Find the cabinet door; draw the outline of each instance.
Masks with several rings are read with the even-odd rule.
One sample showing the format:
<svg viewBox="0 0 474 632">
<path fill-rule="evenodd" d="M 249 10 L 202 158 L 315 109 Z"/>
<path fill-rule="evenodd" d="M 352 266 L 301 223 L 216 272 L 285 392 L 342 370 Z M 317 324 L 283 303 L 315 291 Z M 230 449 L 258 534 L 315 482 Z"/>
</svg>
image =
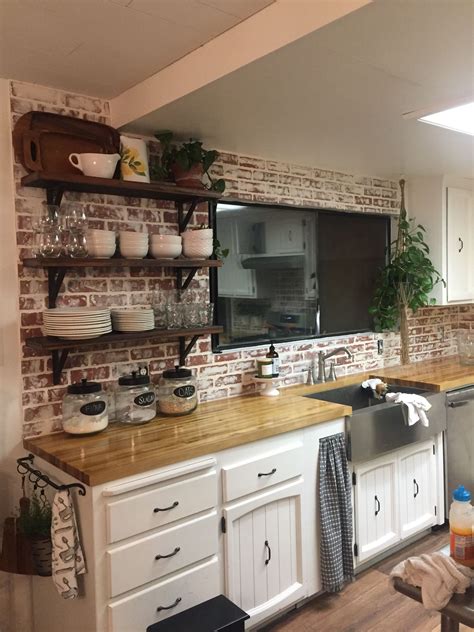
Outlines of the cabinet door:
<svg viewBox="0 0 474 632">
<path fill-rule="evenodd" d="M 265 234 L 265 249 L 267 254 L 282 254 L 303 253 L 304 233 L 303 219 L 294 218 L 276 222 L 267 222 Z"/>
<path fill-rule="evenodd" d="M 435 507 L 436 503 L 436 458 L 433 447 L 433 441 L 418 444 L 400 454 L 399 461 L 399 491 L 400 523 L 400 534 L 402 539 L 410 536 L 415 533 L 436 523 Z"/>
<path fill-rule="evenodd" d="M 356 541 L 358 549 L 358 562 L 361 562 L 383 551 L 400 540 L 399 533 L 396 501 L 398 497 L 397 482 L 397 462 L 395 457 L 384 457 L 366 464 L 355 467 L 356 483 L 354 492 L 355 504 L 355 519 Z"/>
<path fill-rule="evenodd" d="M 472 267 L 474 262 L 473 249 L 474 215 L 472 195 L 468 190 L 448 188 L 447 193 L 447 295 L 448 301 L 455 301 L 470 300 L 474 298 L 474 278 Z"/>
<path fill-rule="evenodd" d="M 225 551 L 226 555 L 226 593 L 229 598 L 250 614 L 252 625 L 300 599 L 304 596 L 302 568 L 301 508 L 302 479 L 263 494 L 259 494 L 248 500 L 231 505 L 223 511 L 226 522 Z"/>
<path fill-rule="evenodd" d="M 237 225 L 234 218 L 223 218 L 219 217 L 218 238 L 223 248 L 229 248 L 229 256 L 223 260 L 223 265 L 218 271 L 218 279 L 219 295 L 225 297 L 255 297 L 256 292 L 255 277 L 255 270 L 248 270 L 243 268 L 241 262 L 242 257 L 238 253 Z"/>
</svg>

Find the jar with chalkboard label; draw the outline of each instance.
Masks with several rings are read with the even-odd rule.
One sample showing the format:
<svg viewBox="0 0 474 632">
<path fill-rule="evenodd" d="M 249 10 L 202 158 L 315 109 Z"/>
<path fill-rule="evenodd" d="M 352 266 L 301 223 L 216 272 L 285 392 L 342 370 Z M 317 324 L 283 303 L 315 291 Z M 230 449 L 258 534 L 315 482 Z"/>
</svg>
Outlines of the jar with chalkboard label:
<svg viewBox="0 0 474 632">
<path fill-rule="evenodd" d="M 118 381 L 118 387 L 116 391 L 115 406 L 116 421 L 128 424 L 142 424 L 151 421 L 156 415 L 156 398 L 154 385 L 151 383 L 149 375 L 133 371 L 131 374 L 120 377 Z"/>
<path fill-rule="evenodd" d="M 192 412 L 197 406 L 197 396 L 196 381 L 192 374 L 191 370 L 176 366 L 175 369 L 164 371 L 159 383 L 158 392 L 158 409 L 161 414 L 171 416 L 177 416 L 186 415 Z"/>
<path fill-rule="evenodd" d="M 66 433 L 79 435 L 96 433 L 105 429 L 108 424 L 108 398 L 106 393 L 102 389 L 101 385 L 96 382 L 91 382 L 84 379 L 81 382 L 72 384 L 68 386 L 66 395 L 64 396 L 62 409 L 63 417 L 62 423 L 63 429 Z"/>
</svg>

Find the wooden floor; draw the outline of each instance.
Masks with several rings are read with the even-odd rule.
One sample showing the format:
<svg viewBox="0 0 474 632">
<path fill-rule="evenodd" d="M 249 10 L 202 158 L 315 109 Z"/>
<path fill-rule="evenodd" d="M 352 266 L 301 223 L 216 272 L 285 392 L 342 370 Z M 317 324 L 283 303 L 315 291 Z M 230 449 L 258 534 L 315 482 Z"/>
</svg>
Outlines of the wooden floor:
<svg viewBox="0 0 474 632">
<path fill-rule="evenodd" d="M 359 575 L 356 581 L 345 588 L 341 593 L 334 595 L 324 595 L 315 599 L 299 609 L 291 612 L 282 619 L 266 627 L 264 632 L 440 632 L 440 615 L 430 616 L 422 605 L 398 593 L 391 593 L 388 584 L 388 576 L 392 568 L 399 562 L 411 556 L 438 550 L 448 543 L 447 531 L 439 531 L 426 537 Z M 460 629 L 467 632 L 471 629 L 461 625 Z"/>
</svg>

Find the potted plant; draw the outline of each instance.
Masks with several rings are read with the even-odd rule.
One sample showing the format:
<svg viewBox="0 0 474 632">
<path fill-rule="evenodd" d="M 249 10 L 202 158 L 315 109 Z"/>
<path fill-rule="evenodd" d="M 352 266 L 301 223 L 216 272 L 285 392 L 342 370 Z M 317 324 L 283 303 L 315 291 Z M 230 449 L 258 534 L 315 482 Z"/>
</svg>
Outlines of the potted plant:
<svg viewBox="0 0 474 632">
<path fill-rule="evenodd" d="M 401 192 L 401 204 L 398 225 L 397 238 L 390 244 L 389 262 L 380 272 L 372 304 L 368 311 L 373 315 L 376 331 L 393 330 L 399 328 L 401 340 L 401 363 L 406 365 L 410 361 L 409 346 L 408 310 L 415 312 L 421 307 L 435 304 L 435 299 L 430 299 L 429 295 L 435 285 L 440 282 L 445 283 L 440 274 L 434 267 L 429 257 L 429 248 L 424 239 L 425 227 L 415 224 L 415 219 L 408 219 L 405 206 L 404 193 L 405 180 L 399 181 Z"/>
<path fill-rule="evenodd" d="M 201 141 L 193 139 L 179 144 L 173 143 L 173 132 L 169 131 L 155 132 L 155 137 L 159 140 L 161 147 L 161 155 L 159 163 L 156 167 L 153 175 L 162 180 L 173 180 L 178 186 L 194 188 L 200 188 L 204 186 L 202 177 L 206 176 L 208 183 L 206 188 L 223 194 L 225 188 L 225 179 L 214 180 L 209 173 L 209 169 L 218 157 L 218 152 L 214 150 L 205 150 Z"/>
<path fill-rule="evenodd" d="M 20 515 L 18 519 L 18 527 L 20 531 L 31 543 L 31 547 L 33 563 L 37 573 L 41 576 L 48 576 L 52 575 L 51 564 L 52 545 L 51 538 L 51 533 L 52 511 L 49 502 L 44 498 L 39 498 L 35 493 L 28 503 L 23 503 L 21 507 Z"/>
</svg>

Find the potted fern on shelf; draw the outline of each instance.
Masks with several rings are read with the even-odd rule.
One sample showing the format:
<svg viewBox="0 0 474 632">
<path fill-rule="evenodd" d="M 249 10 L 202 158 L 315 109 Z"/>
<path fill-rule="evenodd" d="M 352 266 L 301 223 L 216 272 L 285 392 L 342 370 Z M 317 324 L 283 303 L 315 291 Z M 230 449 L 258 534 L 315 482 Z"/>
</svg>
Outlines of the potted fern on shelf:
<svg viewBox="0 0 474 632">
<path fill-rule="evenodd" d="M 390 244 L 389 261 L 380 272 L 370 311 L 374 319 L 376 331 L 393 331 L 399 329 L 401 342 L 401 364 L 410 363 L 409 346 L 409 331 L 408 318 L 410 309 L 415 313 L 419 308 L 435 304 L 435 299 L 430 299 L 429 295 L 436 284 L 440 282 L 445 283 L 440 274 L 434 267 L 429 257 L 430 250 L 424 239 L 425 228 L 407 217 L 404 193 L 405 182 L 402 178 L 399 183 L 401 191 L 401 203 L 398 224 L 397 238 Z"/>
<path fill-rule="evenodd" d="M 30 502 L 22 502 L 20 509 L 20 514 L 18 520 L 18 527 L 21 533 L 30 541 L 33 564 L 39 576 L 49 576 L 52 574 L 51 559 L 52 552 L 51 531 L 52 513 L 51 506 L 44 495 L 39 498 L 37 494 L 33 494 L 31 499 L 22 499 Z"/>
<path fill-rule="evenodd" d="M 173 132 L 169 131 L 155 132 L 155 137 L 161 144 L 161 154 L 159 162 L 154 169 L 152 174 L 155 179 L 162 180 L 173 180 L 178 186 L 194 188 L 206 187 L 210 190 L 223 193 L 225 189 L 225 182 L 222 178 L 214 180 L 208 171 L 218 158 L 218 152 L 214 150 L 207 150 L 203 148 L 203 142 L 193 139 L 179 144 L 173 143 Z"/>
</svg>

